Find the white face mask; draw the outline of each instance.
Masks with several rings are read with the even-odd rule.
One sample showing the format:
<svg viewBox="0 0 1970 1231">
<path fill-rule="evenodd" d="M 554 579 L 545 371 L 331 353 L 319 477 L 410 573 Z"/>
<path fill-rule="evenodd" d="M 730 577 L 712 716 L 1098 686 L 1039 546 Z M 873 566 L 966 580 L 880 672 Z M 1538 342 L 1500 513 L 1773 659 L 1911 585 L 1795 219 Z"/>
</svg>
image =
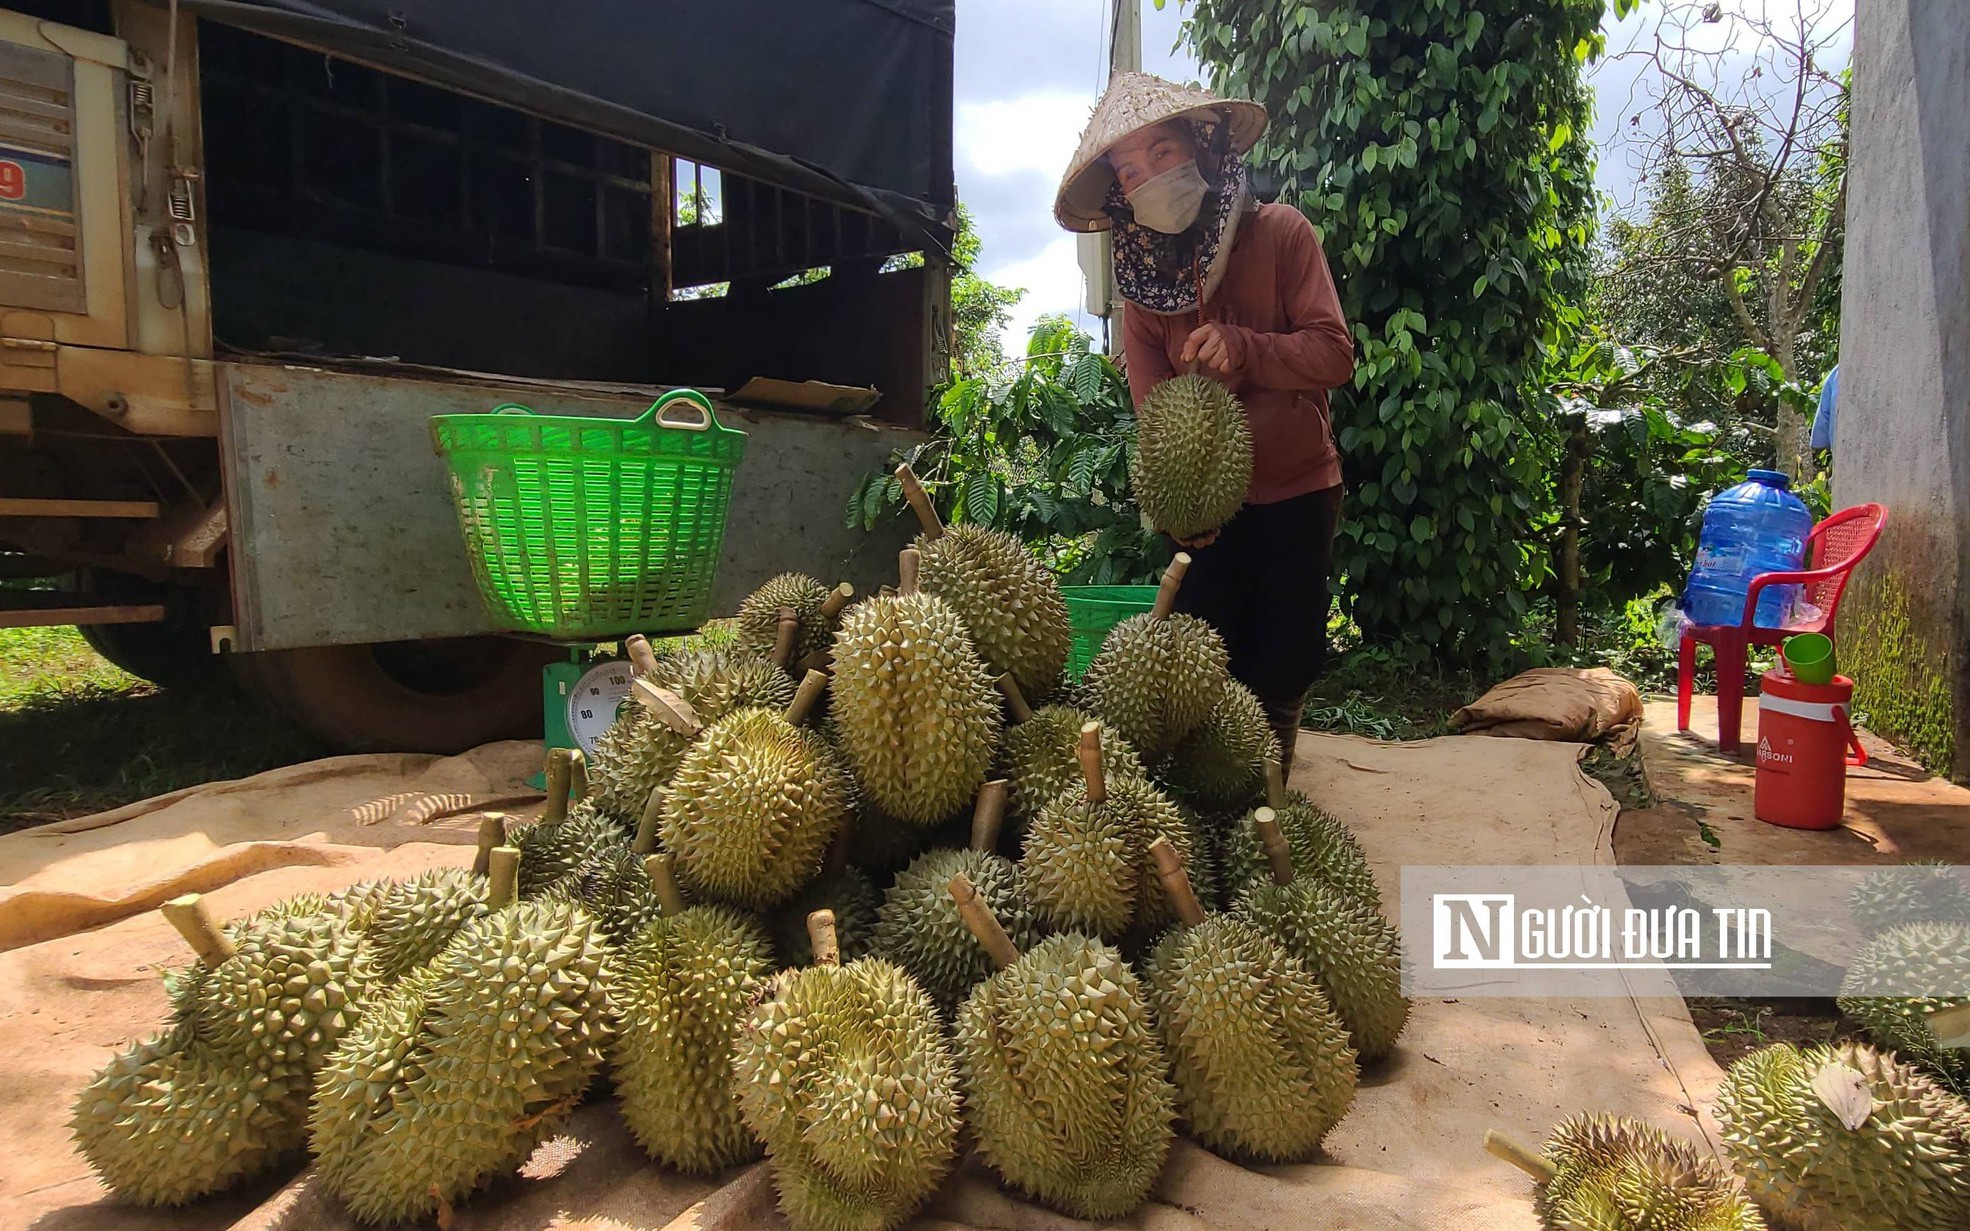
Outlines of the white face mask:
<svg viewBox="0 0 1970 1231">
<path fill-rule="evenodd" d="M 1203 198 L 1209 191 L 1209 186 L 1193 160 L 1148 179 L 1125 195 L 1137 223 L 1152 230 L 1167 234 L 1178 234 L 1187 229 L 1197 218 Z"/>
</svg>

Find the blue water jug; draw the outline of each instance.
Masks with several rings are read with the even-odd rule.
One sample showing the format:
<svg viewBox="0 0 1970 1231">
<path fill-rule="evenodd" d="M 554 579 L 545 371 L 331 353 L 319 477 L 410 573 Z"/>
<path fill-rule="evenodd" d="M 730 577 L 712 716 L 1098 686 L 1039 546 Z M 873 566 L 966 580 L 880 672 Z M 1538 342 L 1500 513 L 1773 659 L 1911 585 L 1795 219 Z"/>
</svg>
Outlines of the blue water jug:
<svg viewBox="0 0 1970 1231">
<path fill-rule="evenodd" d="M 1801 569 L 1806 540 L 1813 526 L 1813 517 L 1801 500 L 1789 491 L 1789 477 L 1779 471 L 1749 470 L 1748 480 L 1714 496 L 1705 512 L 1696 559 L 1684 594 L 1683 607 L 1692 624 L 1736 626 L 1741 623 L 1751 580 L 1760 574 Z M 1758 627 L 1783 628 L 1800 588 L 1796 585 L 1766 587 L 1760 594 L 1754 622 Z"/>
</svg>

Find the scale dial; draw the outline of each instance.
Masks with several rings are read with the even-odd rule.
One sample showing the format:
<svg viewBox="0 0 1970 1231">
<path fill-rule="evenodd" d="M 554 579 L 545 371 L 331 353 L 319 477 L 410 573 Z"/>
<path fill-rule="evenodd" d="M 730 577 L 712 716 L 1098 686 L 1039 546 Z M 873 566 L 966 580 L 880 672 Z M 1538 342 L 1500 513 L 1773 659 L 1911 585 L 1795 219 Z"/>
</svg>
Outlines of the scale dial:
<svg viewBox="0 0 1970 1231">
<path fill-rule="evenodd" d="M 634 672 L 632 665 L 625 660 L 608 660 L 595 663 L 586 669 L 568 692 L 566 702 L 566 723 L 571 736 L 584 754 L 592 755 L 598 740 L 614 720 L 619 705 L 629 694 Z"/>
</svg>

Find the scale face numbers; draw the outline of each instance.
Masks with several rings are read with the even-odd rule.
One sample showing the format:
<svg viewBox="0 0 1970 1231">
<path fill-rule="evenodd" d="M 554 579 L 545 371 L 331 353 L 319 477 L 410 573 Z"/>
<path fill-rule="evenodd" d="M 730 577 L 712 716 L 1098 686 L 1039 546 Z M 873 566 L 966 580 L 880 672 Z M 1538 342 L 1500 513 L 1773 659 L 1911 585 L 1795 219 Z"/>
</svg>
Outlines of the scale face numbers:
<svg viewBox="0 0 1970 1231">
<path fill-rule="evenodd" d="M 618 706 L 629 694 L 634 672 L 631 664 L 621 659 L 596 663 L 584 671 L 567 694 L 566 718 L 569 731 L 579 748 L 586 754 L 592 754 L 598 740 L 614 720 Z"/>
</svg>

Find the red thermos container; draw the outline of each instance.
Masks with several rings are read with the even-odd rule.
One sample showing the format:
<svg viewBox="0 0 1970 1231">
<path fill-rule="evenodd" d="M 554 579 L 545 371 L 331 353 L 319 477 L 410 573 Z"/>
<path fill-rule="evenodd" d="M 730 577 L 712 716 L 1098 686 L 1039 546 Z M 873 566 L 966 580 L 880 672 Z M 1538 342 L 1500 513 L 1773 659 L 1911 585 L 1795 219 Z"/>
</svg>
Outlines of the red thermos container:
<svg viewBox="0 0 1970 1231">
<path fill-rule="evenodd" d="M 1753 810 L 1758 819 L 1781 826 L 1804 829 L 1836 829 L 1843 818 L 1846 767 L 1867 762 L 1849 718 L 1853 680 L 1837 675 L 1826 685 L 1805 684 L 1777 668 L 1762 676 Z"/>
</svg>

